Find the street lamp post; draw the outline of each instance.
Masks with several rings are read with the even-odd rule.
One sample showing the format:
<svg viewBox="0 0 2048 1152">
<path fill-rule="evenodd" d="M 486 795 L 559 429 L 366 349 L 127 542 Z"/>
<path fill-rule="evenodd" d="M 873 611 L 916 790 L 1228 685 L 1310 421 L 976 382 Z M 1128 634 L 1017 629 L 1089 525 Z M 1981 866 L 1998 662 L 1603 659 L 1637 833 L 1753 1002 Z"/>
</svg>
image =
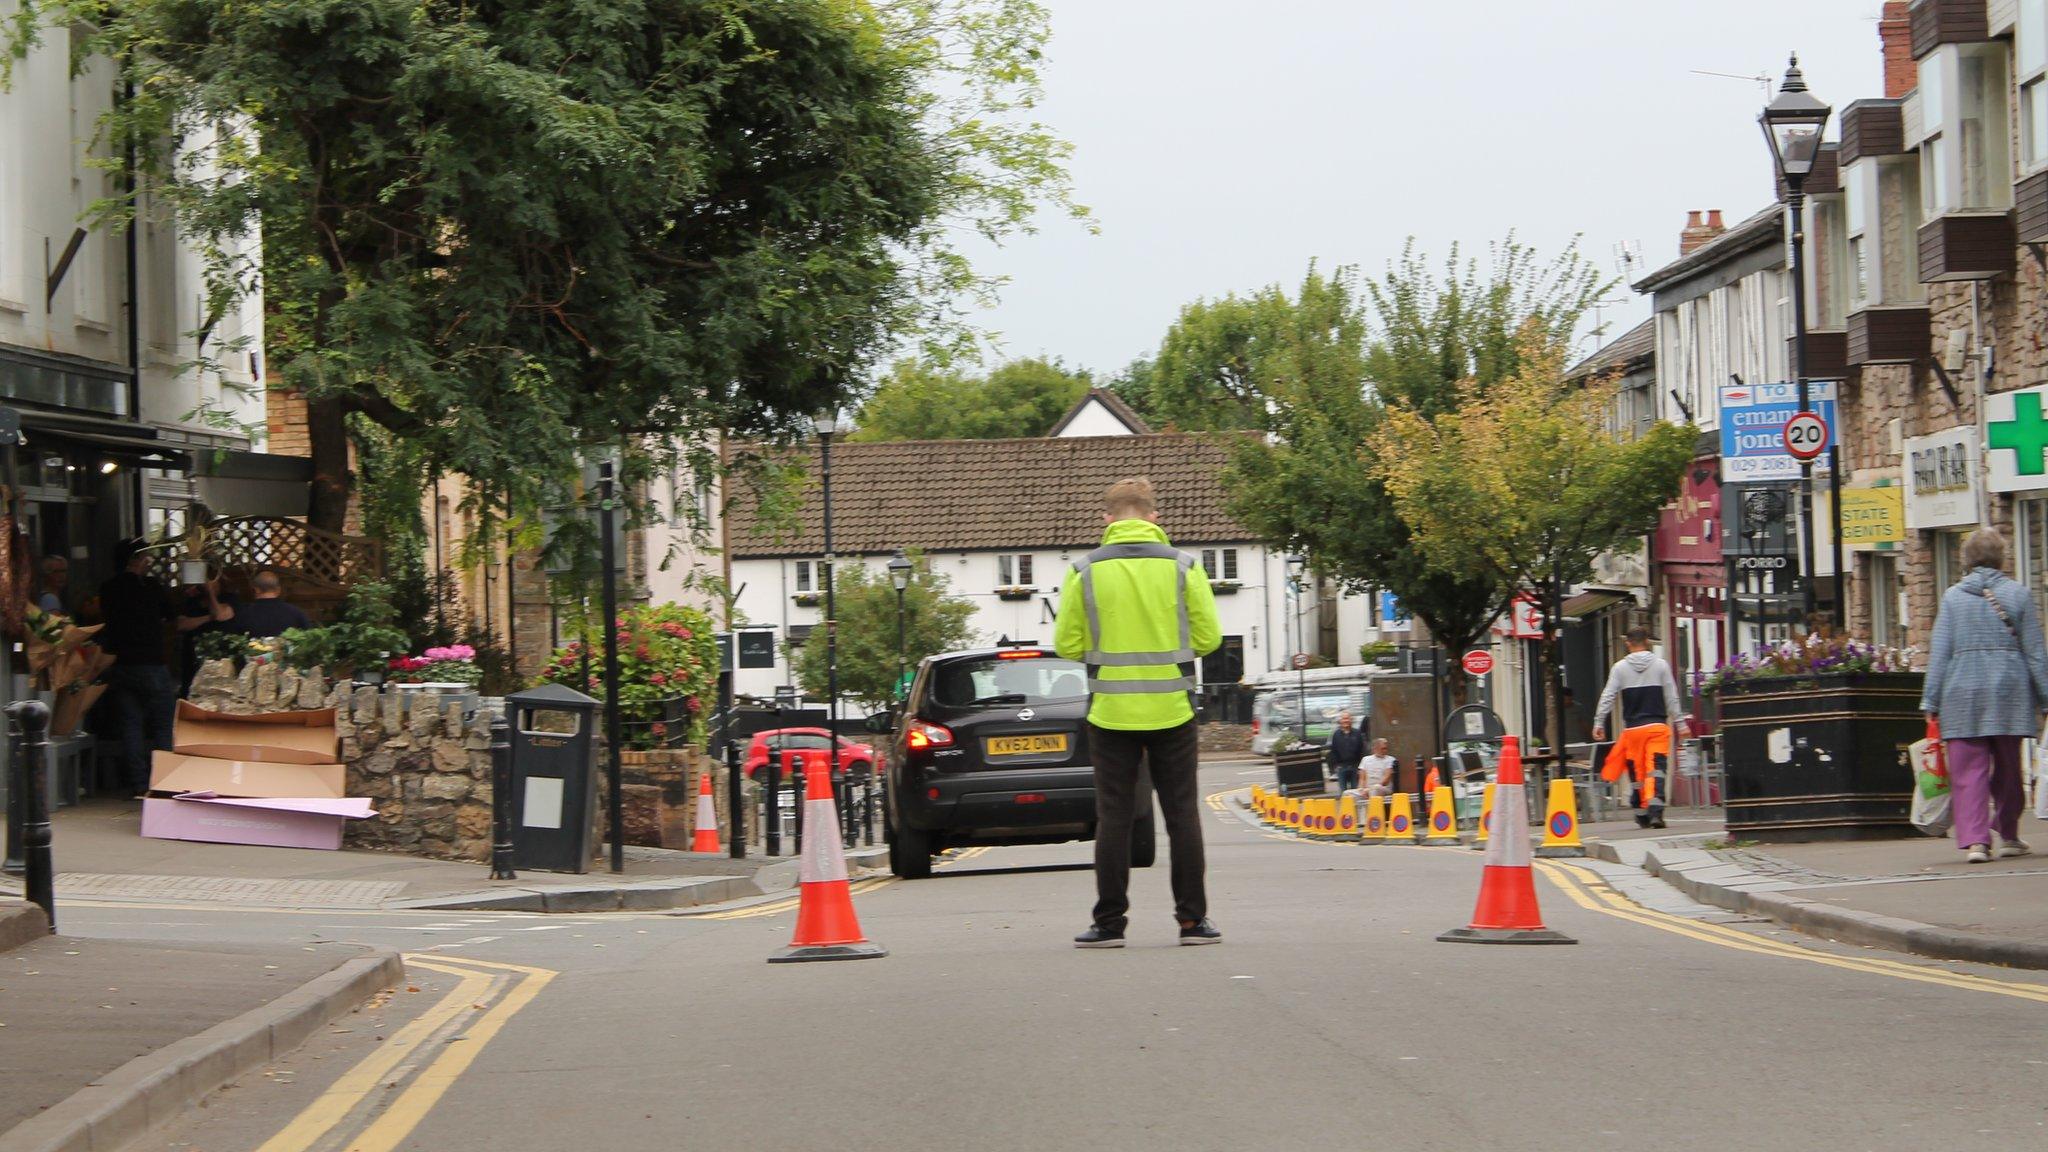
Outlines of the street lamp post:
<svg viewBox="0 0 2048 1152">
<path fill-rule="evenodd" d="M 1296 665 L 1298 683 L 1297 696 L 1298 734 L 1301 743 L 1307 743 L 1305 674 L 1306 662 L 1302 645 L 1302 578 L 1307 559 L 1301 554 L 1286 555 L 1284 562 L 1288 579 L 1288 586 L 1294 602 L 1292 610 L 1293 661 Z"/>
<path fill-rule="evenodd" d="M 1810 411 L 1809 383 L 1806 367 L 1806 308 L 1804 282 L 1804 183 L 1814 167 L 1831 107 L 1809 92 L 1794 54 L 1777 94 L 1758 119 L 1771 150 L 1776 169 L 1786 188 L 1785 199 L 1790 215 L 1789 261 L 1794 309 L 1793 369 L 1797 385 L 1799 412 Z M 1811 461 L 1801 463 L 1801 559 L 1804 608 L 1809 628 L 1816 608 L 1812 466 Z M 1840 454 L 1831 451 L 1829 485 L 1832 507 L 1835 610 L 1839 617 L 1846 616 L 1840 537 Z M 1838 442 L 1840 430 L 1830 429 L 1830 437 Z"/>
<path fill-rule="evenodd" d="M 896 611 L 897 633 L 896 653 L 898 662 L 897 690 L 900 695 L 904 688 L 906 641 L 905 632 L 905 596 L 914 565 L 900 549 L 886 566 L 896 594 Z"/>
<path fill-rule="evenodd" d="M 819 440 L 821 457 L 823 572 L 826 641 L 829 744 L 831 748 L 829 764 L 836 770 L 837 763 L 839 703 L 836 662 L 836 614 L 831 492 L 831 440 L 842 428 L 837 408 L 823 410 L 812 419 L 813 430 Z"/>
</svg>

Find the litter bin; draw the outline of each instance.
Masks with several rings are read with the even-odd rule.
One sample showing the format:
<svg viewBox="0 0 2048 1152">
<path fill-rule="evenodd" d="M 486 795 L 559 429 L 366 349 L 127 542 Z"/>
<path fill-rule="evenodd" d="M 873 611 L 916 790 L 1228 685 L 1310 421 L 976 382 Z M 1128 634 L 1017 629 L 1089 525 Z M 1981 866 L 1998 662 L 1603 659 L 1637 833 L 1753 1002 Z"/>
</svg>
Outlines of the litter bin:
<svg viewBox="0 0 2048 1152">
<path fill-rule="evenodd" d="M 593 818 L 596 780 L 593 730 L 600 705 L 597 700 L 568 688 L 551 684 L 507 696 L 512 776 L 513 850 L 515 868 L 578 873 L 587 872 L 593 851 Z"/>
</svg>

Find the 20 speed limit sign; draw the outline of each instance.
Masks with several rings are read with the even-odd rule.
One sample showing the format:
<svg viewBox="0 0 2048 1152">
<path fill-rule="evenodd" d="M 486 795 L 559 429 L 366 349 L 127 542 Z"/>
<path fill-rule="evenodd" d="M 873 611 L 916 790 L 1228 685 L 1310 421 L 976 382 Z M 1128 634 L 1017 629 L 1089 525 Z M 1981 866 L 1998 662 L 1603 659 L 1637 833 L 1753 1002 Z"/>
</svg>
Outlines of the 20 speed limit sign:
<svg viewBox="0 0 2048 1152">
<path fill-rule="evenodd" d="M 1782 434 L 1785 450 L 1788 455 L 1801 462 L 1811 462 L 1825 451 L 1829 438 L 1829 429 L 1825 420 L 1815 412 L 1800 412 L 1791 417 L 1783 426 Z"/>
</svg>

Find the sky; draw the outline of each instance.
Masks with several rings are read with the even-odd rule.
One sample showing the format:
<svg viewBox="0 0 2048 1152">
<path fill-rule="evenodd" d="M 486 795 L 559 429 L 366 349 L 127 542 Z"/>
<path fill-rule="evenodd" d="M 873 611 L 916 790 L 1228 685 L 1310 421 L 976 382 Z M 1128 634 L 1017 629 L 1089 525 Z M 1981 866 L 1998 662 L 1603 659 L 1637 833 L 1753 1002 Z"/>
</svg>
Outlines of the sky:
<svg viewBox="0 0 2048 1152">
<path fill-rule="evenodd" d="M 1877 0 L 1520 0 L 1044 0 L 1054 21 L 1039 118 L 1076 146 L 1071 168 L 1078 199 L 1094 210 L 1099 235 L 1059 215 L 1041 215 L 1039 233 L 971 251 L 980 269 L 1009 278 L 999 305 L 976 318 L 999 335 L 999 357 L 1046 356 L 1108 376 L 1152 350 L 1185 303 L 1274 284 L 1297 286 L 1311 261 L 1377 275 L 1413 235 L 1420 251 L 1440 256 L 1454 243 L 1474 252 L 1511 233 L 1550 255 L 1579 235 L 1582 252 L 1608 275 L 1622 275 L 1618 245 L 1641 253 L 1625 279 L 1636 279 L 1674 259 L 1687 210 L 1722 209 L 1730 225 L 1766 206 L 1774 192 L 1769 155 L 1755 117 L 1769 97 L 1754 76 L 1779 77 L 1796 49 L 1811 89 L 1836 108 L 1882 94 Z M 1622 287 L 1602 317 L 1613 336 L 1649 315 L 1648 301 Z"/>
</svg>

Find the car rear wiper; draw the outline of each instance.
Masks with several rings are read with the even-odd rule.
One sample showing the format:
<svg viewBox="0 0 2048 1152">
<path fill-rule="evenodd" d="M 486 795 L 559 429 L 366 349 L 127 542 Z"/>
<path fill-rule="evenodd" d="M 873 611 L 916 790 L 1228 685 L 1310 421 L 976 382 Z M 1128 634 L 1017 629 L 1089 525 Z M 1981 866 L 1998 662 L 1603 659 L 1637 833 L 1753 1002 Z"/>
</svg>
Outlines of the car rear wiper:
<svg viewBox="0 0 2048 1152">
<path fill-rule="evenodd" d="M 971 702 L 970 707 L 992 705 L 1022 704 L 1028 702 L 1028 695 L 1018 693 L 992 696 L 978 699 Z"/>
</svg>

